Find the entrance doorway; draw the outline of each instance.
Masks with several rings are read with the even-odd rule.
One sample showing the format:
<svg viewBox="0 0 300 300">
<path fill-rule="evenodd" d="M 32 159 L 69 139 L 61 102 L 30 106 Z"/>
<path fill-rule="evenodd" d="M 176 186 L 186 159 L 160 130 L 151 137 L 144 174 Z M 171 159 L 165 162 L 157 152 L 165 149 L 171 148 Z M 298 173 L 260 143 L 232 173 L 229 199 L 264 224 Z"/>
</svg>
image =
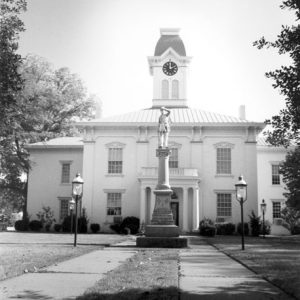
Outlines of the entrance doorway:
<svg viewBox="0 0 300 300">
<path fill-rule="evenodd" d="M 174 224 L 174 225 L 179 226 L 179 203 L 177 202 L 171 202 L 171 209 L 173 214 Z"/>
</svg>

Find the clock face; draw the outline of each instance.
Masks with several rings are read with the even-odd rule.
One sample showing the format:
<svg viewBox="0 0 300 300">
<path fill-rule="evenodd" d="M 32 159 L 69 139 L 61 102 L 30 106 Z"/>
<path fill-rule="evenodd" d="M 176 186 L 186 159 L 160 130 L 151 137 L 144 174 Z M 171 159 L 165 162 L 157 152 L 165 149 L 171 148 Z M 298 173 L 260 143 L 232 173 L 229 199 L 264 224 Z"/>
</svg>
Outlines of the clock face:
<svg viewBox="0 0 300 300">
<path fill-rule="evenodd" d="M 171 61 L 166 62 L 163 66 L 163 71 L 166 75 L 171 76 L 177 73 L 178 69 L 177 65 L 175 64 L 177 63 L 175 63 L 170 60 Z"/>
</svg>

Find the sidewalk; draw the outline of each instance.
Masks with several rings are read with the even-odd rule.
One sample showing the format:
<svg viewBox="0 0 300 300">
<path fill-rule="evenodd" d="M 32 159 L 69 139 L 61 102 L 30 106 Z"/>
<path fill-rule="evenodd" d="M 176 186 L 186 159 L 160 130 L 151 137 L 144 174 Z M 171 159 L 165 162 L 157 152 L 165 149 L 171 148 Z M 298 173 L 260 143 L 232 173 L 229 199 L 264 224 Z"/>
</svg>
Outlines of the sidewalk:
<svg viewBox="0 0 300 300">
<path fill-rule="evenodd" d="M 257 300 L 272 299 L 292 299 L 283 292 L 248 269 L 211 246 L 201 241 L 199 246 L 192 243 L 190 249 L 179 249 L 179 282 L 180 300 L 206 299 L 221 300 L 232 299 L 253 299 Z M 66 300 L 73 299 L 82 294 L 97 281 L 104 277 L 107 272 L 119 266 L 127 259 L 134 255 L 139 248 L 135 248 L 135 239 L 131 239 L 108 248 L 102 250 L 98 250 L 44 269 L 36 273 L 32 273 L 26 274 L 0 282 L 0 299 L 62 299 Z"/>
<path fill-rule="evenodd" d="M 252 300 L 278 299 L 283 300 L 293 299 L 279 289 L 245 267 L 210 245 L 202 244 L 204 245 L 192 245 L 192 249 L 180 251 L 180 268 L 179 287 L 181 291 L 180 300 L 206 299 L 221 300 L 233 299 Z"/>
<path fill-rule="evenodd" d="M 94 283 L 102 278 L 109 271 L 117 267 L 134 254 L 135 250 L 121 250 L 116 248 L 108 249 L 98 250 L 44 269 L 42 272 L 25 274 L 17 277 L 6 280 L 0 282 L 0 300 L 11 299 L 54 299 L 65 300 L 74 299 L 78 296 L 84 293 L 86 289 L 94 285 Z"/>
</svg>

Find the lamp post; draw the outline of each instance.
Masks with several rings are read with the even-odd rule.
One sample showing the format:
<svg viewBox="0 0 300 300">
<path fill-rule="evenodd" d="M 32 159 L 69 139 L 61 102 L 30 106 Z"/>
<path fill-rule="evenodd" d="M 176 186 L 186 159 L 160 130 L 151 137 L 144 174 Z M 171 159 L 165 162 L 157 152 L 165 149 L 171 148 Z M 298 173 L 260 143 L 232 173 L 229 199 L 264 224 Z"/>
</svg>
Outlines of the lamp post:
<svg viewBox="0 0 300 300">
<path fill-rule="evenodd" d="M 72 235 L 73 232 L 73 212 L 75 204 L 75 200 L 72 198 L 69 202 L 70 215 L 71 219 L 71 227 L 70 229 Z"/>
<path fill-rule="evenodd" d="M 239 181 L 235 184 L 236 190 L 236 196 L 237 200 L 240 204 L 241 208 L 241 217 L 242 235 L 242 250 L 246 249 L 245 248 L 244 243 L 244 228 L 243 209 L 243 205 L 244 203 L 247 199 L 247 184 L 244 180 L 242 175 L 240 176 L 239 177 Z"/>
<path fill-rule="evenodd" d="M 261 205 L 261 209 L 263 216 L 263 238 L 265 238 L 265 215 L 267 204 L 266 204 L 264 199 L 262 199 L 262 203 L 259 205 Z"/>
<path fill-rule="evenodd" d="M 72 184 L 72 195 L 75 196 L 75 226 L 74 243 L 74 247 L 76 247 L 77 243 L 77 237 L 78 219 L 78 202 L 81 197 L 82 197 L 83 191 L 83 183 L 84 183 L 79 173 L 77 173 L 75 178 L 73 179 Z"/>
</svg>

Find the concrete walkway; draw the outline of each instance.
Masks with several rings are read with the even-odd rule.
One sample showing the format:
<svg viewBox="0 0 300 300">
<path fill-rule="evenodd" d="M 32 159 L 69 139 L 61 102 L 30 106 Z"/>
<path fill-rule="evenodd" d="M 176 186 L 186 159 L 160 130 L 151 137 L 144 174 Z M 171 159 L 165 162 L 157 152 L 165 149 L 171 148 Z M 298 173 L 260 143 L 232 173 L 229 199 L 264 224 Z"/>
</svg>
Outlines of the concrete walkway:
<svg viewBox="0 0 300 300">
<path fill-rule="evenodd" d="M 200 240 L 200 244 L 196 245 L 191 244 L 191 249 L 180 249 L 179 276 L 180 300 L 207 299 L 221 300 L 232 299 L 253 299 L 257 300 L 272 299 L 293 299 L 277 288 L 213 247 Z M 32 273 L 26 274 L 0 282 L 0 299 L 62 299 L 66 300 L 73 299 L 82 294 L 88 288 L 93 286 L 95 282 L 104 277 L 107 272 L 117 267 L 137 252 L 134 239 L 132 239 L 102 250 L 98 250 L 44 269 L 36 273 Z"/>
<path fill-rule="evenodd" d="M 239 300 L 250 299 L 260 300 L 269 299 L 280 299 L 284 300 L 293 299 L 279 289 L 231 258 L 209 245 L 198 245 L 189 250 L 180 251 L 180 270 L 179 287 L 181 291 L 180 300 L 207 299 L 219 300 L 235 299 Z"/>
<path fill-rule="evenodd" d="M 91 287 L 109 271 L 117 267 L 134 254 L 135 250 L 121 250 L 116 248 L 111 249 L 98 250 L 44 269 L 36 273 L 30 273 L 26 274 L 0 282 L 0 300 L 11 299 L 53 299 L 65 300 L 74 299 L 78 296 L 84 293 L 87 288 Z"/>
</svg>

